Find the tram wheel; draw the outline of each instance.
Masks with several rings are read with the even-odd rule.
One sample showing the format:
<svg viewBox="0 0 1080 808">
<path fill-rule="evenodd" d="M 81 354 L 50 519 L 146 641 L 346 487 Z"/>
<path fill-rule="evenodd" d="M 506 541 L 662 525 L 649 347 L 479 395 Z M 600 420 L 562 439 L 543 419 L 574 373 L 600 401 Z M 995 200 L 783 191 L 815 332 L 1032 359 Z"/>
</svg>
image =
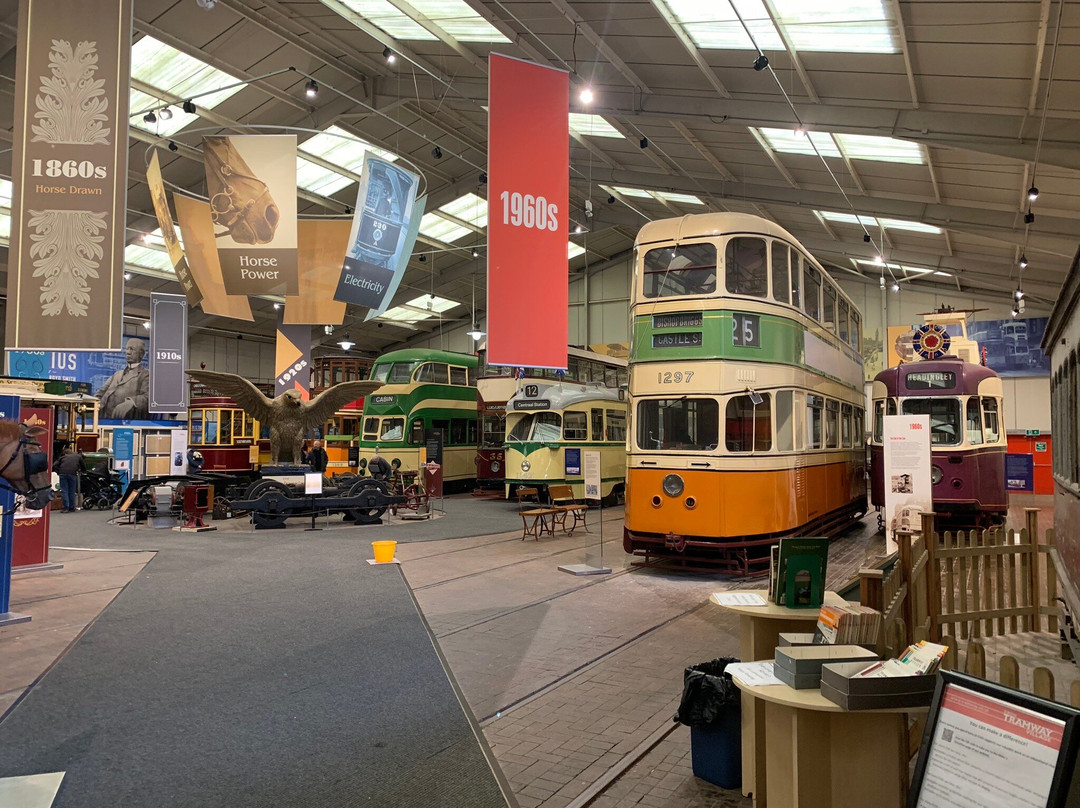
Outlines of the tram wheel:
<svg viewBox="0 0 1080 808">
<path fill-rule="evenodd" d="M 377 524 L 388 508 L 384 507 L 377 508 L 354 508 L 346 511 L 346 517 L 351 519 L 356 524 Z M 378 489 L 386 496 L 388 492 L 386 485 L 380 481 L 369 479 L 359 479 L 349 488 L 348 496 L 356 496 L 369 489 Z"/>
<path fill-rule="evenodd" d="M 267 503 L 272 509 L 277 505 L 290 498 L 290 489 L 281 482 L 274 480 L 261 480 L 252 484 L 245 493 L 245 499 L 255 499 L 268 493 L 276 495 Z M 257 527 L 265 529 L 271 529 L 284 527 L 288 514 L 283 512 L 253 510 L 251 514 L 252 520 Z"/>
</svg>

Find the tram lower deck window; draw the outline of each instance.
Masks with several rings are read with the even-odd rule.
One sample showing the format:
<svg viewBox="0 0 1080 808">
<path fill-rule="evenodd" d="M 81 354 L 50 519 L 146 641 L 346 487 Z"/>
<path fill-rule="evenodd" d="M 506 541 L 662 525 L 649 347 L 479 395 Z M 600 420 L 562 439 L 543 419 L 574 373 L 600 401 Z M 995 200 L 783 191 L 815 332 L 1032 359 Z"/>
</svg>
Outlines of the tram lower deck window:
<svg viewBox="0 0 1080 808">
<path fill-rule="evenodd" d="M 636 440 L 638 447 L 644 450 L 711 451 L 717 449 L 719 430 L 719 405 L 714 399 L 693 399 L 692 398 L 646 400 L 638 403 Z"/>
<path fill-rule="evenodd" d="M 772 445 L 771 398 L 770 394 L 760 394 L 760 403 L 755 405 L 750 395 L 735 396 L 728 401 L 726 409 L 725 424 L 725 444 L 728 451 L 735 452 L 769 451 Z"/>
</svg>

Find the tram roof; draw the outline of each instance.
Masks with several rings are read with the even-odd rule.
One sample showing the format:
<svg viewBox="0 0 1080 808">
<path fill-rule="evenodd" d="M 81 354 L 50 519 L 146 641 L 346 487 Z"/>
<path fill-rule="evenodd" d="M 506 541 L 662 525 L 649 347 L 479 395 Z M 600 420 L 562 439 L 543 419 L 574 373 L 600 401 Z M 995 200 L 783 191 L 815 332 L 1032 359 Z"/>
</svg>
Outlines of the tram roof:
<svg viewBox="0 0 1080 808">
<path fill-rule="evenodd" d="M 444 351 L 421 348 L 410 348 L 384 353 L 375 360 L 375 364 L 383 364 L 387 362 L 408 362 L 419 361 L 442 362 L 476 368 L 479 363 L 475 355 Z"/>
<path fill-rule="evenodd" d="M 549 410 L 562 410 L 580 403 L 590 401 L 604 401 L 617 402 L 624 401 L 617 390 L 596 384 L 583 385 L 575 383 L 538 383 L 540 390 L 537 396 L 531 397 L 527 400 L 547 399 L 550 403 Z M 507 413 L 513 411 L 513 401 L 526 399 L 520 390 L 509 399 L 507 406 Z"/>
<path fill-rule="evenodd" d="M 954 372 L 957 376 L 955 386 L 948 389 L 937 389 L 919 390 L 917 395 L 960 395 L 976 392 L 980 383 L 989 378 L 997 378 L 998 374 L 988 367 L 966 362 L 958 357 L 948 356 L 937 360 L 926 360 L 908 363 L 901 363 L 898 367 L 889 368 L 878 373 L 874 380 L 885 384 L 889 395 L 898 395 L 901 389 L 901 379 L 906 380 L 910 373 Z M 904 392 L 910 393 L 912 389 L 905 385 Z"/>
<path fill-rule="evenodd" d="M 58 403 L 97 403 L 99 399 L 91 395 L 83 393 L 73 393 L 64 395 L 48 393 L 41 391 L 32 384 L 22 385 L 15 383 L 6 383 L 0 386 L 0 395 L 14 395 L 23 398 L 41 402 Z"/>
<path fill-rule="evenodd" d="M 751 214 L 724 212 L 720 213 L 690 214 L 680 217 L 651 221 L 642 226 L 637 237 L 637 244 L 646 244 L 663 241 L 669 241 L 718 235 L 751 233 L 783 238 L 798 245 L 798 240 L 785 229 L 773 221 Z"/>
</svg>

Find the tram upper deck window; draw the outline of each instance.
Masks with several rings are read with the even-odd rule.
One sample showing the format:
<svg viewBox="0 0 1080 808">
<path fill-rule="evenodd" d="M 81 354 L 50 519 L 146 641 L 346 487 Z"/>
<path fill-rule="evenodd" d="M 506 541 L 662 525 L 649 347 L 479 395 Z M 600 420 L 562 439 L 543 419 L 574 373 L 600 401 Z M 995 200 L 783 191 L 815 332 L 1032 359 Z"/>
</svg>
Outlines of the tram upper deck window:
<svg viewBox="0 0 1080 808">
<path fill-rule="evenodd" d="M 726 285 L 728 293 L 762 298 L 766 297 L 768 289 L 768 261 L 767 244 L 764 239 L 747 237 L 733 237 L 727 242 L 725 262 L 726 276 Z"/>
<path fill-rule="evenodd" d="M 711 294 L 716 293 L 717 261 L 717 247 L 711 243 L 693 243 L 653 249 L 645 253 L 643 271 L 643 293 L 646 298 L 656 298 Z"/>
<path fill-rule="evenodd" d="M 568 411 L 564 414 L 563 421 L 563 439 L 576 441 L 588 439 L 588 429 L 587 416 L 585 412 L 573 411 Z"/>
<path fill-rule="evenodd" d="M 837 333 L 842 342 L 849 343 L 849 308 L 847 302 L 841 297 L 838 302 Z"/>
<path fill-rule="evenodd" d="M 931 431 L 931 446 L 955 446 L 960 444 L 963 434 L 961 430 L 961 409 L 959 399 L 937 397 L 933 398 L 905 398 L 902 406 L 904 415 L 929 415 Z"/>
<path fill-rule="evenodd" d="M 405 363 L 394 363 L 385 381 L 388 383 L 408 384 L 412 379 L 413 372 L 418 363 L 414 362 L 407 362 Z"/>
<path fill-rule="evenodd" d="M 802 256 L 793 249 L 790 249 L 790 256 L 791 304 L 797 308 L 801 308 L 802 292 L 801 280 L 803 261 Z"/>
<path fill-rule="evenodd" d="M 391 368 L 391 363 L 382 363 L 374 365 L 371 371 L 370 380 L 383 382 L 387 381 Z"/>
<path fill-rule="evenodd" d="M 523 442 L 527 441 L 552 442 L 559 441 L 561 436 L 561 418 L 558 413 L 546 412 L 524 414 L 518 422 L 516 422 L 507 435 L 507 442 Z"/>
<path fill-rule="evenodd" d="M 861 352 L 861 315 L 852 308 L 851 315 L 850 345 L 858 352 Z"/>
<path fill-rule="evenodd" d="M 822 323 L 827 329 L 836 332 L 836 306 L 837 298 L 836 289 L 826 280 L 823 286 L 823 310 Z"/>
<path fill-rule="evenodd" d="M 984 421 L 985 440 L 989 443 L 997 443 L 1000 439 L 1000 435 L 998 411 L 998 403 L 996 399 L 989 397 L 983 397 L 982 402 Z"/>
<path fill-rule="evenodd" d="M 729 452 L 769 451 L 772 445 L 771 398 L 770 394 L 759 394 L 760 403 L 756 404 L 750 395 L 734 396 L 727 402 L 725 424 L 725 444 Z"/>
<path fill-rule="evenodd" d="M 419 366 L 412 379 L 418 382 L 424 382 L 446 384 L 448 377 L 448 365 L 444 363 L 424 363 Z M 399 367 L 395 364 L 395 371 Z M 390 379 L 393 380 L 393 373 Z"/>
<path fill-rule="evenodd" d="M 787 244 L 775 240 L 772 244 L 772 262 L 771 266 L 772 280 L 772 295 L 775 300 L 782 303 L 790 303 L 791 286 L 789 276 L 789 248 Z"/>
<path fill-rule="evenodd" d="M 450 369 L 450 384 L 458 386 L 468 386 L 467 370 L 465 367 L 451 366 Z"/>
<path fill-rule="evenodd" d="M 807 263 L 803 264 L 803 282 L 804 310 L 808 316 L 816 320 L 821 320 L 821 276 L 819 271 Z"/>
<path fill-rule="evenodd" d="M 399 441 L 403 440 L 404 434 L 404 418 L 383 418 L 378 440 L 383 441 Z"/>
<path fill-rule="evenodd" d="M 644 400 L 638 403 L 636 440 L 639 447 L 644 450 L 711 451 L 717 449 L 719 429 L 719 405 L 714 399 L 692 399 L 684 397 L 677 399 Z"/>
</svg>

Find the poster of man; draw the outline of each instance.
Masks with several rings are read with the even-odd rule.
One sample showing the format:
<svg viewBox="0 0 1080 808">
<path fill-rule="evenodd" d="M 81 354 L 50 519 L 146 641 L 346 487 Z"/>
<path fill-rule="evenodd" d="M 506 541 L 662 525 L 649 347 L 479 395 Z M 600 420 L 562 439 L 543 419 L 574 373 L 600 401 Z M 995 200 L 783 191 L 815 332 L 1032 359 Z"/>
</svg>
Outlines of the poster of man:
<svg viewBox="0 0 1080 808">
<path fill-rule="evenodd" d="M 127 343 L 125 349 L 126 366 L 116 371 L 95 394 L 100 400 L 99 410 L 101 418 L 112 419 L 145 419 L 149 417 L 149 369 L 142 364 L 146 351 L 145 342 L 136 338 L 130 338 Z"/>
</svg>

